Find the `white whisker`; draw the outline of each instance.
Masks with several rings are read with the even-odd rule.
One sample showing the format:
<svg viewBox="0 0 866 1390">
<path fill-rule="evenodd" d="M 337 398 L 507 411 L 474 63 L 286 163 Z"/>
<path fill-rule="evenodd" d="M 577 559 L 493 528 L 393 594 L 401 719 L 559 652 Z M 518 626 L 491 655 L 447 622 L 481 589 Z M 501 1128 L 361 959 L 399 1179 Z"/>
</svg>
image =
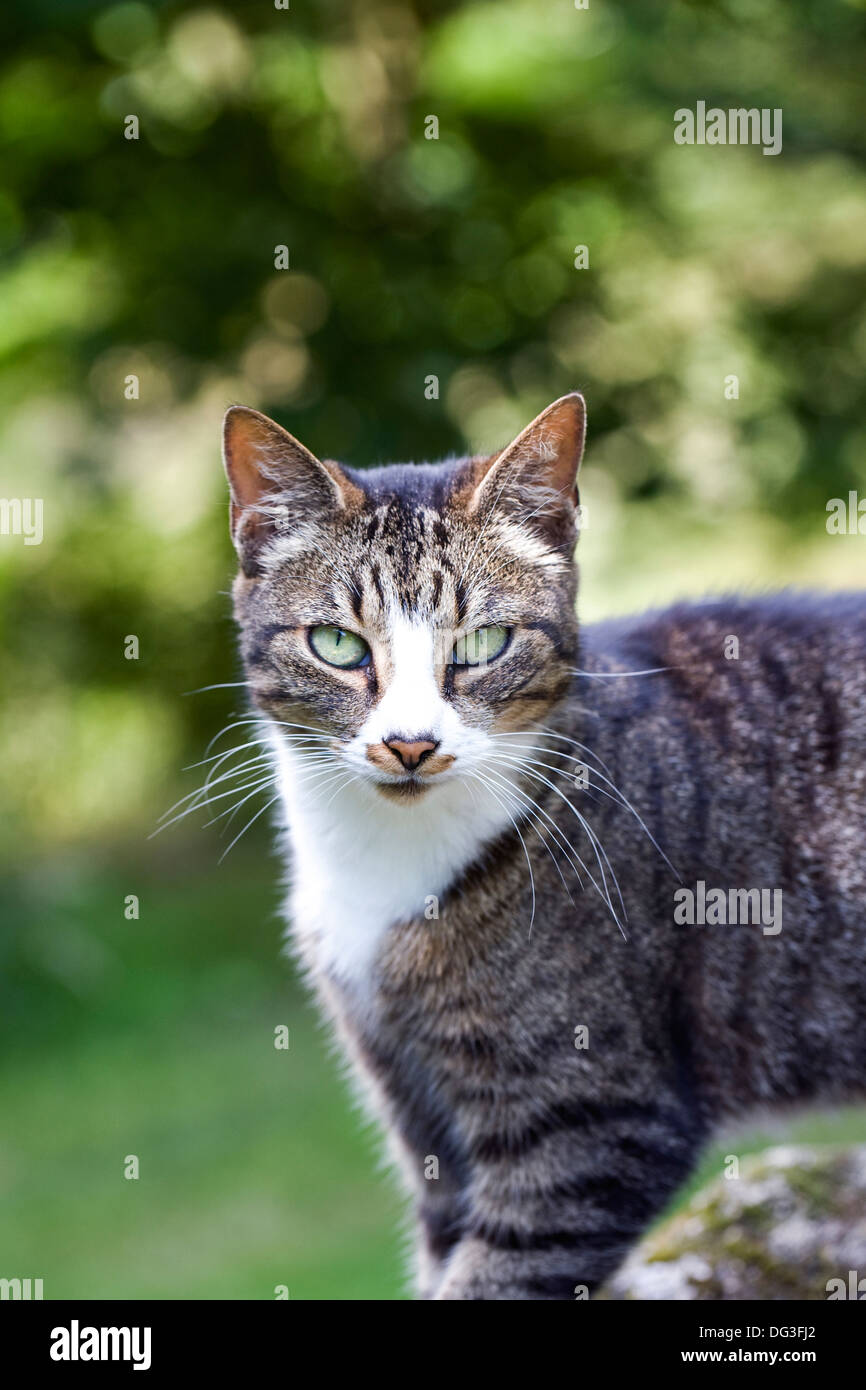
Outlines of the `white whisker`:
<svg viewBox="0 0 866 1390">
<path fill-rule="evenodd" d="M 660 673 L 676 669 L 682 669 L 679 667 L 668 666 L 659 668 L 649 668 L 642 670 L 618 672 L 594 672 L 582 670 L 578 668 L 571 668 L 571 674 L 588 678 L 601 679 L 622 678 Z"/>
<path fill-rule="evenodd" d="M 574 899 L 563 875 L 558 862 L 548 841 L 545 829 L 538 813 L 541 808 L 530 809 L 525 812 L 532 819 L 532 827 L 546 850 L 556 870 L 565 891 L 570 901 L 574 905 Z M 581 886 L 582 882 L 580 873 L 571 856 L 571 848 L 564 836 L 560 836 L 558 829 L 554 823 L 553 828 L 558 838 L 553 842 L 563 851 Z M 507 779 L 501 779 L 514 793 L 522 797 L 526 801 L 533 805 L 531 798 Z M 487 775 L 495 775 L 499 780 L 499 774 L 491 773 L 488 768 Z"/>
<path fill-rule="evenodd" d="M 229 816 L 228 825 L 234 816 L 243 805 L 260 791 L 276 784 L 274 776 L 271 775 L 254 784 L 248 784 L 244 787 L 233 789 L 233 791 L 224 795 L 230 795 L 245 791 L 249 793 L 231 807 L 227 808 L 206 822 L 203 828 L 207 828 L 225 816 Z"/>
<path fill-rule="evenodd" d="M 600 888 L 590 873 L 586 870 L 591 881 L 608 907 L 615 922 L 625 938 L 625 932 L 614 907 L 607 882 L 606 867 L 612 878 L 625 919 L 627 920 L 627 913 L 616 875 L 603 846 L 588 821 L 563 792 L 547 777 L 531 770 L 526 765 L 522 770 L 533 779 L 546 785 L 567 805 L 582 826 L 589 840 L 597 861 L 604 890 Z"/>
<path fill-rule="evenodd" d="M 520 840 L 529 871 L 532 900 L 531 907 L 531 914 L 528 934 L 530 938 L 535 918 L 536 902 L 536 893 L 531 861 L 525 842 L 516 821 L 509 808 L 500 798 L 491 783 L 487 782 L 488 791 L 500 805 L 510 820 Z M 477 776 L 481 781 L 487 780 L 476 771 L 469 775 Z"/>
<path fill-rule="evenodd" d="M 225 858 L 234 846 L 256 820 L 271 806 L 281 798 L 279 792 L 275 797 L 271 798 L 247 823 L 236 837 L 232 841 L 220 857 L 218 862 L 222 863 Z"/>
<path fill-rule="evenodd" d="M 619 885 L 617 876 L 601 841 L 591 824 L 556 785 L 542 774 L 528 770 L 528 775 L 548 786 L 568 805 L 583 827 L 593 847 L 607 894 L 609 904 L 613 910 L 605 874 L 605 865 L 612 877 L 624 918 L 627 922 L 628 915 Z"/>
<path fill-rule="evenodd" d="M 237 688 L 251 688 L 250 683 L 244 680 L 243 681 L 216 683 L 185 692 L 182 692 L 182 696 L 186 697 L 197 694 L 220 689 Z"/>
</svg>

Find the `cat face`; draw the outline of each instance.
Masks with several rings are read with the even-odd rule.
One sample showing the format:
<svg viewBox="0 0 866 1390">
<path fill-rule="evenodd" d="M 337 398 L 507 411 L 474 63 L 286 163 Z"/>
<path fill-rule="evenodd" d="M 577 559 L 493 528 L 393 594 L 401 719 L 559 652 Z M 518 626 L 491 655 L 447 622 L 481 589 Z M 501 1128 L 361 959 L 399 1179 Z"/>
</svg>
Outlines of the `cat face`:
<svg viewBox="0 0 866 1390">
<path fill-rule="evenodd" d="M 482 768 L 496 737 L 540 723 L 571 682 L 576 645 L 574 544 L 577 526 L 577 475 L 584 439 L 584 400 L 575 393 L 549 406 L 508 448 L 493 456 L 432 465 L 391 466 L 362 472 L 318 460 L 271 420 L 242 406 L 228 410 L 223 451 L 230 484 L 232 533 L 242 566 L 235 585 L 235 606 L 251 699 L 272 722 L 274 735 L 302 752 L 326 754 L 384 796 L 410 803 L 438 786 Z"/>
</svg>

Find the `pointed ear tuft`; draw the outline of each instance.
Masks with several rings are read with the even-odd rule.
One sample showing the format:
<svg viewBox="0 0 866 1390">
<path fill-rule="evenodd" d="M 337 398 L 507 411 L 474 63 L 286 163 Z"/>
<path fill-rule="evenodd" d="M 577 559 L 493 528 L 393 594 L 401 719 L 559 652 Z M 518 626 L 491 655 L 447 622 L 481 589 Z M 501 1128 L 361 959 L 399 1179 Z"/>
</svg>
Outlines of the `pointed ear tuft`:
<svg viewBox="0 0 866 1390">
<path fill-rule="evenodd" d="M 501 452 L 487 460 L 470 502 L 470 512 L 496 508 L 505 510 L 555 548 L 570 549 L 577 534 L 579 497 L 577 479 L 584 448 L 586 412 L 584 399 L 580 393 L 574 392 L 560 398 L 545 409 Z"/>
<path fill-rule="evenodd" d="M 251 576 L 260 572 L 259 558 L 262 547 L 275 537 L 344 509 L 362 494 L 335 463 L 322 463 L 294 437 L 260 412 L 244 406 L 233 406 L 225 414 L 223 433 L 223 457 L 230 490 L 230 529 L 244 572 Z"/>
</svg>

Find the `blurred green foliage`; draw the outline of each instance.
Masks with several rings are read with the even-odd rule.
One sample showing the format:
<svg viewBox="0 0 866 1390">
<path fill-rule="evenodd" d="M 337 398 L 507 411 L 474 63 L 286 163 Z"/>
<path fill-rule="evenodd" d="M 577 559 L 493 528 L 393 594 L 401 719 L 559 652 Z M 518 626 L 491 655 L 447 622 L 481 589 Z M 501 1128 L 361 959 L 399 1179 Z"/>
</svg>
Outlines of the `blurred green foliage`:
<svg viewBox="0 0 866 1390">
<path fill-rule="evenodd" d="M 0 796 L 7 903 L 0 994 L 12 1069 L 1 1098 L 11 1128 L 0 1150 L 0 1182 L 15 1199 L 0 1239 L 26 1274 L 28 1242 L 63 1293 L 249 1293 L 278 1282 L 286 1210 L 293 1212 L 293 1267 L 307 1296 L 393 1295 L 400 1283 L 387 1199 L 296 996 L 289 997 L 302 1045 L 286 1081 L 254 1071 L 286 984 L 275 969 L 274 859 L 230 857 L 218 871 L 219 842 L 184 823 L 144 850 L 156 817 L 201 774 L 180 774 L 241 705 L 225 689 L 183 698 L 185 691 L 238 678 L 227 591 L 232 571 L 218 439 L 223 407 L 237 400 L 271 412 L 318 453 L 361 465 L 498 447 L 559 393 L 579 386 L 589 399 L 590 441 L 581 495 L 590 516 L 581 549 L 585 617 L 734 585 L 866 583 L 863 538 L 826 535 L 826 500 L 866 486 L 863 378 L 866 361 L 865 0 L 716 0 L 700 3 L 534 0 L 323 0 L 282 11 L 263 0 L 218 4 L 32 0 L 0 14 L 0 495 L 44 498 L 44 543 L 0 535 Z M 674 145 L 673 112 L 696 104 L 783 108 L 784 151 Z M 104 1174 L 138 1143 L 163 1165 L 149 1190 L 107 1185 Z M 120 903 L 127 892 L 142 892 L 142 923 L 124 923 Z M 139 637 L 140 659 L 124 659 L 127 635 Z M 290 269 L 274 269 L 278 245 L 289 247 Z M 124 138 L 127 116 L 138 116 L 139 139 Z M 588 246 L 589 268 L 574 268 L 577 245 Z M 140 379 L 139 400 L 125 399 L 128 376 Z M 725 398 L 728 376 L 739 377 L 739 399 Z M 264 817 L 250 839 L 265 845 Z"/>
<path fill-rule="evenodd" d="M 591 518 L 583 549 L 586 615 L 729 584 L 866 578 L 858 540 L 825 536 L 825 500 L 864 483 L 866 328 L 866 96 L 862 80 L 866 10 L 851 0 L 731 0 L 694 4 L 498 0 L 490 4 L 325 0 L 312 6 L 38 2 L 3 13 L 0 134 L 5 151 L 0 209 L 0 461 L 4 494 L 44 497 L 46 538 L 38 548 L 0 541 L 3 665 L 1 797 L 16 808 L 1 852 L 13 855 L 140 829 L 159 807 L 166 785 L 229 706 L 181 692 L 237 675 L 225 592 L 231 571 L 217 439 L 223 406 L 237 399 L 274 413 L 317 452 L 360 464 L 498 446 L 560 392 L 579 385 L 589 397 L 590 439 L 583 494 Z M 784 151 L 674 145 L 673 111 L 696 102 L 783 108 Z M 123 660 L 123 637 L 138 634 L 141 660 Z M 290 270 L 274 270 L 276 245 L 289 246 Z M 739 401 L 724 398 L 727 375 L 740 377 Z M 127 115 L 139 116 L 139 140 L 123 138 Z M 574 247 L 589 247 L 589 269 L 574 269 Z M 140 399 L 124 399 L 128 375 L 140 377 Z M 439 140 L 425 139 L 426 116 L 439 118 Z M 424 397 L 429 374 L 440 378 L 439 400 Z"/>
<path fill-rule="evenodd" d="M 310 1006 L 277 958 L 273 895 L 257 859 L 235 860 L 230 876 L 190 875 L 183 859 L 147 866 L 138 856 L 95 871 L 69 860 L 17 884 L 13 929 L 0 935 L 3 1009 L 0 1013 L 0 1272 L 43 1279 L 45 1298 L 274 1298 L 276 1286 L 287 1285 L 290 1299 L 395 1298 L 402 1292 L 404 1271 L 396 1193 L 376 1166 L 377 1147 L 354 1118 L 348 1096 L 336 1081 Z M 141 921 L 124 921 L 121 906 L 132 882 L 142 888 Z M 275 1028 L 289 1026 L 288 1049 L 274 1048 Z M 124 1178 L 131 1153 L 139 1159 L 138 1180 Z"/>
</svg>

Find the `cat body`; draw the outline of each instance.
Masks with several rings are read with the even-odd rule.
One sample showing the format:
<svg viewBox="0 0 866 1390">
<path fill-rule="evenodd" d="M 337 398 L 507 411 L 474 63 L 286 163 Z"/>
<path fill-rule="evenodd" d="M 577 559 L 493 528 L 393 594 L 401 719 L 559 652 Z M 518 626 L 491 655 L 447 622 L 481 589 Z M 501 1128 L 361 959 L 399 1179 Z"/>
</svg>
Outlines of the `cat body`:
<svg viewBox="0 0 866 1390">
<path fill-rule="evenodd" d="M 751 1107 L 862 1094 L 866 1080 L 866 603 L 858 597 L 715 600 L 577 631 L 573 545 L 584 408 L 579 397 L 564 397 L 493 459 L 359 474 L 317 460 L 255 412 L 231 412 L 225 452 L 233 496 L 233 529 L 242 564 L 235 595 L 248 680 L 267 725 L 285 817 L 293 884 L 288 915 L 299 955 L 383 1124 L 415 1199 L 419 1295 L 439 1299 L 570 1299 L 597 1290 L 683 1181 L 716 1124 Z M 321 621 L 363 633 L 361 665 L 322 671 L 307 648 Z M 510 635 L 489 662 L 464 664 L 467 631 Z"/>
</svg>

